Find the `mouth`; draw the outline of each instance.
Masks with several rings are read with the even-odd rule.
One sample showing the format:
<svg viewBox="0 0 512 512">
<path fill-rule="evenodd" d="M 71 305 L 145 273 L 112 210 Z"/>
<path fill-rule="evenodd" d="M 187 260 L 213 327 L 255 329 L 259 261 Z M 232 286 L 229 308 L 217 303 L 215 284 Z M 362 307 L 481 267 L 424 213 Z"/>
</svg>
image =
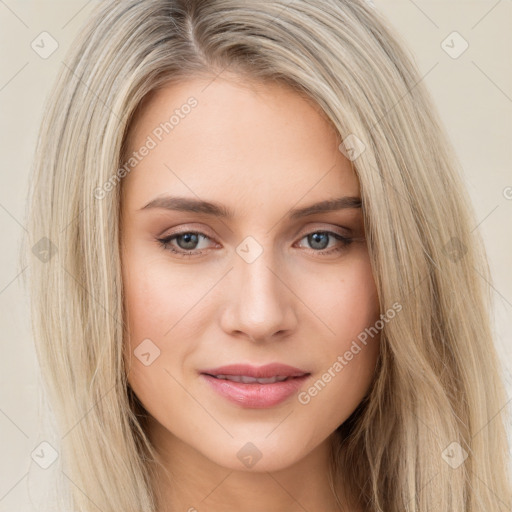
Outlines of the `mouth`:
<svg viewBox="0 0 512 512">
<path fill-rule="evenodd" d="M 258 367 L 247 365 L 232 365 L 201 371 L 200 375 L 217 393 L 231 402 L 246 408 L 268 408 L 283 402 L 299 390 L 306 380 L 310 377 L 311 373 L 291 366 L 274 363 L 269 365 Z"/>
</svg>

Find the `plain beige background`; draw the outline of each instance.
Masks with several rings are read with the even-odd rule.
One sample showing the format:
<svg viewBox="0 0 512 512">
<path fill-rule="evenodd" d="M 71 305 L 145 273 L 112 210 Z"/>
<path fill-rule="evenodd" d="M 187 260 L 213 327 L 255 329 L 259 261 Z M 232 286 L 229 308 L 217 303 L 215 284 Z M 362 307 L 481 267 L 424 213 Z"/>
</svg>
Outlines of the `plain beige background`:
<svg viewBox="0 0 512 512">
<path fill-rule="evenodd" d="M 1 329 L 0 390 L 0 511 L 36 511 L 44 495 L 44 483 L 51 471 L 39 468 L 30 457 L 34 449 L 52 434 L 38 422 L 38 399 L 39 377 L 30 329 L 28 302 L 19 276 L 28 270 L 17 267 L 17 256 L 24 229 L 25 207 L 30 165 L 44 98 L 65 58 L 66 49 L 97 0 L 61 1 L 0 0 L 0 100 L 1 122 L 0 224 L 2 235 L 2 249 L 0 253 L 0 319 Z M 374 6 L 385 14 L 411 52 L 434 99 L 464 168 L 464 177 L 476 211 L 477 221 L 475 228 L 481 230 L 488 250 L 493 277 L 493 291 L 496 313 L 496 343 L 506 369 L 509 411 L 512 400 L 512 274 L 510 270 L 512 251 L 512 60 L 512 0 L 441 1 L 425 0 L 374 0 Z M 38 54 L 31 46 L 32 41 L 40 41 L 41 32 L 47 32 L 58 42 L 58 48 L 49 56 Z"/>
</svg>

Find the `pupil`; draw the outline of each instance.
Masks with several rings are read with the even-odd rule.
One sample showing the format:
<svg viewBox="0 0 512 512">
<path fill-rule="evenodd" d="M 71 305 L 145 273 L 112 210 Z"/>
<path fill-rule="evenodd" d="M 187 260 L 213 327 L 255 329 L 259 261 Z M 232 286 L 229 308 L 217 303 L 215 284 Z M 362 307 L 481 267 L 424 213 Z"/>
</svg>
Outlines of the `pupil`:
<svg viewBox="0 0 512 512">
<path fill-rule="evenodd" d="M 181 240 L 179 239 L 185 240 L 185 246 L 184 248 L 182 243 L 179 244 L 182 249 L 189 250 L 194 249 L 195 244 L 199 243 L 198 242 L 198 235 L 193 233 L 185 233 L 187 234 L 180 235 L 177 240 Z"/>
<path fill-rule="evenodd" d="M 328 243 L 328 235 L 327 233 L 314 233 L 311 235 L 309 235 L 310 241 L 312 247 L 318 249 L 324 249 L 327 247 Z M 318 243 L 320 243 L 321 247 L 316 247 L 318 246 L 314 245 Z M 321 239 L 323 236 L 323 241 L 327 243 L 323 244 Z"/>
</svg>

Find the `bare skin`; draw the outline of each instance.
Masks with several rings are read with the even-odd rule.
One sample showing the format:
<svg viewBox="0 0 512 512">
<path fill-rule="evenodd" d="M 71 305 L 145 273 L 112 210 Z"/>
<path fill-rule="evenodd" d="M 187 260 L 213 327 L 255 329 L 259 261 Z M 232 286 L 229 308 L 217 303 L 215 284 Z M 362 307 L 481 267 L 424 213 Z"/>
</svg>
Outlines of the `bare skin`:
<svg viewBox="0 0 512 512">
<path fill-rule="evenodd" d="M 164 467 L 155 483 L 160 511 L 257 512 L 340 511 L 328 482 L 328 460 L 333 432 L 350 416 L 367 392 L 374 375 L 380 342 L 377 336 L 337 371 L 333 366 L 362 331 L 379 319 L 379 305 L 366 244 L 361 208 L 351 206 L 292 219 L 289 211 L 343 196 L 360 198 L 359 182 L 350 162 L 338 149 L 339 137 L 313 104 L 283 85 L 250 83 L 225 72 L 214 81 L 197 78 L 161 89 L 147 100 L 134 121 L 127 142 L 127 155 L 139 150 L 152 137 L 157 143 L 122 181 L 122 254 L 127 328 L 125 344 L 129 383 L 151 417 L 148 432 Z M 200 370 L 239 362 L 259 366 L 278 361 L 309 373 L 300 390 L 276 405 L 260 408 L 231 402 L 206 383 Z M 161 207 L 142 208 L 153 200 L 170 195 L 219 203 L 233 211 L 232 219 L 200 212 L 175 211 Z M 175 127 L 158 141 L 154 131 L 192 96 L 198 101 L 194 109 L 184 109 Z M 307 391 L 330 369 L 330 379 L 316 393 Z M 249 263 L 236 248 L 242 247 L 259 256 Z M 239 451 L 244 447 L 257 462 L 250 467 Z M 146 364 L 134 353 L 145 339 L 145 352 Z M 159 241 L 181 233 L 165 245 Z M 348 244 L 335 235 L 353 240 Z"/>
</svg>

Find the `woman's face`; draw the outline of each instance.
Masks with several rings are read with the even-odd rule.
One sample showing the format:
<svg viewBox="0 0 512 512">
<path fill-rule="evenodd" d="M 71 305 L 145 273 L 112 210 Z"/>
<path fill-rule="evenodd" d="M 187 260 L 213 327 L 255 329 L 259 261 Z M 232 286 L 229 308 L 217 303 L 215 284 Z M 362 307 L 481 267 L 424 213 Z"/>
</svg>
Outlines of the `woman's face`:
<svg viewBox="0 0 512 512">
<path fill-rule="evenodd" d="M 137 164 L 122 181 L 122 269 L 126 314 L 125 355 L 130 386 L 151 416 L 154 441 L 173 450 L 177 445 L 227 468 L 263 471 L 283 469 L 326 447 L 333 431 L 349 417 L 369 389 L 378 353 L 378 335 L 362 344 L 357 336 L 378 320 L 379 306 L 364 235 L 363 216 L 356 199 L 361 197 L 358 181 L 349 160 L 338 150 L 339 138 L 315 106 L 285 86 L 242 83 L 233 75 L 231 79 L 191 80 L 159 90 L 144 103 L 129 132 L 126 160 Z M 311 206 L 345 197 L 331 212 Z M 260 376 L 271 380 L 251 382 Z"/>
</svg>

